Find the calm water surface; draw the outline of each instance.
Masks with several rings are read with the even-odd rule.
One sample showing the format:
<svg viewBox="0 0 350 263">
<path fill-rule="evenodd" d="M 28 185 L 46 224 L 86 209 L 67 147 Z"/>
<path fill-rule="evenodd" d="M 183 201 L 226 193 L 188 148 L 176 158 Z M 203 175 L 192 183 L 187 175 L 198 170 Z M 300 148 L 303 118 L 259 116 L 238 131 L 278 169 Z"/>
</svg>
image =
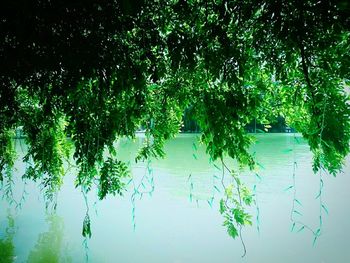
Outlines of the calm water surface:
<svg viewBox="0 0 350 263">
<path fill-rule="evenodd" d="M 165 148 L 168 157 L 161 160 L 152 160 L 149 164 L 133 162 L 135 155 L 143 140 L 141 135 L 133 142 L 124 140 L 117 144 L 119 158 L 130 162 L 134 180 L 123 197 L 110 197 L 99 203 L 94 191 L 87 198 L 92 226 L 92 238 L 85 244 L 81 234 L 82 224 L 86 211 L 86 204 L 82 195 L 74 186 L 74 177 L 73 172 L 66 177 L 62 188 L 58 196 L 58 206 L 56 215 L 46 213 L 44 203 L 37 184 L 30 182 L 25 186 L 21 183 L 16 184 L 14 191 L 17 199 L 21 197 L 24 188 L 28 194 L 21 210 L 16 212 L 4 201 L 0 201 L 0 262 L 87 262 L 118 262 L 127 263 L 150 262 L 154 263 L 257 262 L 315 262 L 345 263 L 350 262 L 349 238 L 350 234 L 350 172 L 349 165 L 335 178 L 326 174 L 321 175 L 324 181 L 322 200 L 329 213 L 320 208 L 320 201 L 316 197 L 319 191 L 319 175 L 312 174 L 311 163 L 312 157 L 306 144 L 299 137 L 288 134 L 257 134 L 257 142 L 252 148 L 260 165 L 258 172 L 261 180 L 252 172 L 246 171 L 241 173 L 242 180 L 252 188 L 256 185 L 257 202 L 260 214 L 255 206 L 250 209 L 254 219 L 253 226 L 244 228 L 243 235 L 247 249 L 247 255 L 242 260 L 243 249 L 239 239 L 234 240 L 227 235 L 226 230 L 222 225 L 223 219 L 218 210 L 218 203 L 222 195 L 220 184 L 221 172 L 210 162 L 203 146 L 199 145 L 195 135 L 182 135 L 168 142 Z M 304 230 L 297 233 L 290 231 L 292 224 L 290 220 L 294 189 L 286 190 L 293 182 L 293 162 L 297 162 L 296 177 L 296 198 L 302 203 L 295 208 L 302 214 L 293 216 L 316 230 L 318 226 L 320 211 L 322 216 L 322 233 L 314 246 L 312 232 Z M 131 201 L 134 188 L 139 186 L 139 192 L 155 189 L 151 194 L 135 195 L 134 203 Z M 25 165 L 18 160 L 15 176 L 20 177 L 25 169 Z M 22 157 L 25 146 L 17 140 L 16 147 Z M 232 168 L 236 165 L 227 160 Z M 209 201 L 214 198 L 211 206 Z"/>
</svg>

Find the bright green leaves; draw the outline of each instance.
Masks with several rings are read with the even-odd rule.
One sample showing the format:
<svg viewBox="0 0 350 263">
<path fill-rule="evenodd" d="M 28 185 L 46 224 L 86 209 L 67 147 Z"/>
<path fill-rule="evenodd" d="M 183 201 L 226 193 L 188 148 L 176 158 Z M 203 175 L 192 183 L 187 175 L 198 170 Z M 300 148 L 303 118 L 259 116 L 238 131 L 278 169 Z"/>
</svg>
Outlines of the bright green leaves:
<svg viewBox="0 0 350 263">
<path fill-rule="evenodd" d="M 163 149 L 165 141 L 173 137 L 180 131 L 184 111 L 199 125 L 202 132 L 201 140 L 206 146 L 207 152 L 214 161 L 228 156 L 238 161 L 239 165 L 254 168 L 254 159 L 248 150 L 253 140 L 244 130 L 250 122 L 258 122 L 267 126 L 280 116 L 307 139 L 314 156 L 314 172 L 324 168 L 334 175 L 341 169 L 345 156 L 349 153 L 350 129 L 350 116 L 349 97 L 344 92 L 344 82 L 348 83 L 350 63 L 348 15 L 336 5 L 323 6 L 324 1 L 300 1 L 287 3 L 266 1 L 181 1 L 147 1 L 133 10 L 115 1 L 106 1 L 98 6 L 79 1 L 76 6 L 58 7 L 52 3 L 47 5 L 40 1 L 34 1 L 39 8 L 27 17 L 33 25 L 34 33 L 24 37 L 23 30 L 7 30 L 0 45 L 1 56 L 7 61 L 0 77 L 0 99 L 4 106 L 0 113 L 0 182 L 9 174 L 15 160 L 10 130 L 23 125 L 29 149 L 24 161 L 30 164 L 23 177 L 40 181 L 46 190 L 47 197 L 51 199 L 62 183 L 65 159 L 70 161 L 68 135 L 75 146 L 73 156 L 78 172 L 76 184 L 90 191 L 94 182 L 99 181 L 99 198 L 103 199 L 108 194 L 120 194 L 124 186 L 122 179 L 128 173 L 125 165 L 114 159 L 105 157 L 106 148 L 113 155 L 113 143 L 117 137 L 133 138 L 139 128 L 146 130 L 146 138 L 136 161 L 165 156 Z M 220 202 L 220 208 L 231 236 L 238 235 L 234 224 L 249 224 L 249 218 L 244 213 L 243 206 L 252 204 L 252 194 L 238 182 L 225 188 L 226 202 Z M 27 26 L 24 19 L 15 23 L 19 28 Z M 10 24 L 14 21 L 10 12 L 5 22 Z M 39 13 L 44 4 L 49 12 Z M 49 35 L 48 39 L 40 37 L 44 31 Z M 15 54 L 29 54 L 19 58 Z"/>
<path fill-rule="evenodd" d="M 231 184 L 225 187 L 225 195 L 226 195 L 228 199 L 232 199 L 233 197 L 233 186 L 234 188 L 233 184 Z"/>
<path fill-rule="evenodd" d="M 234 216 L 235 221 L 240 225 L 252 225 L 251 217 L 252 216 L 247 213 L 241 208 L 234 208 L 232 211 L 232 212 Z"/>
<path fill-rule="evenodd" d="M 247 213 L 239 206 L 236 208 L 228 208 L 227 205 L 224 200 L 220 200 L 220 213 L 224 215 L 224 220 L 223 227 L 224 225 L 227 229 L 228 234 L 233 238 L 237 237 L 238 233 L 237 228 L 242 226 L 251 225 L 252 225 L 251 216 L 251 215 Z"/>
<path fill-rule="evenodd" d="M 117 194 L 121 195 L 124 189 L 125 185 L 123 179 L 129 175 L 129 171 L 127 165 L 120 161 L 109 158 L 104 162 L 100 172 L 99 184 L 99 188 L 98 195 L 100 200 L 104 199 L 107 194 L 111 194 L 113 195 Z"/>
<path fill-rule="evenodd" d="M 219 210 L 225 219 L 223 224 L 227 229 L 228 234 L 233 238 L 234 238 L 242 233 L 238 233 L 237 229 L 248 225 L 252 225 L 252 216 L 244 210 L 245 208 L 251 205 L 253 201 L 253 195 L 249 189 L 241 183 L 239 179 L 235 173 L 231 170 L 231 175 L 236 183 L 225 186 L 225 198 L 221 199 L 219 205 Z"/>
<path fill-rule="evenodd" d="M 245 186 L 242 185 L 240 191 L 241 196 L 242 200 L 243 201 L 245 205 L 250 206 L 252 204 L 253 200 L 253 195 L 250 190 L 250 189 Z"/>
<path fill-rule="evenodd" d="M 220 213 L 224 216 L 224 220 L 223 227 L 224 225 L 227 229 L 228 234 L 233 238 L 235 238 L 238 236 L 238 232 L 234 222 L 233 209 L 229 209 L 228 205 L 227 204 L 227 200 L 221 199 L 220 202 Z M 237 221 L 236 223 L 238 223 Z"/>
<path fill-rule="evenodd" d="M 315 171 L 322 166 L 334 174 L 339 170 L 344 157 L 348 152 L 349 124 L 347 99 L 342 95 L 339 83 L 349 78 L 349 36 L 347 20 L 336 6 L 329 6 L 329 12 L 323 12 L 324 8 L 311 8 L 310 3 L 281 5 L 274 6 L 268 1 L 200 1 L 150 1 L 142 5 L 140 16 L 128 16 L 135 12 L 120 12 L 120 6 L 114 2 L 84 10 L 84 16 L 69 7 L 57 10 L 51 5 L 49 12 L 73 11 L 77 23 L 65 27 L 64 20 L 56 21 L 52 28 L 62 25 L 61 34 L 68 37 L 57 39 L 47 47 L 47 43 L 35 38 L 42 34 L 33 34 L 33 42 L 38 44 L 23 53 L 45 50 L 43 54 L 44 61 L 31 61 L 33 67 L 27 68 L 28 61 L 13 64 L 8 72 L 6 83 L 12 83 L 14 106 L 19 106 L 18 112 L 7 111 L 0 116 L 6 124 L 16 116 L 19 125 L 24 125 L 31 142 L 35 143 L 37 134 L 50 129 L 53 134 L 58 120 L 62 117 L 69 123 L 64 132 L 72 137 L 75 147 L 74 157 L 81 170 L 80 174 L 92 178 L 96 175 L 94 166 L 103 161 L 105 146 L 111 146 L 117 136 L 133 137 L 135 131 L 141 127 L 148 132 L 148 139 L 137 160 L 164 155 L 162 149 L 165 141 L 179 132 L 183 112 L 190 108 L 193 119 L 199 124 L 203 132 L 202 141 L 207 145 L 207 151 L 214 160 L 227 155 L 250 167 L 254 167 L 254 161 L 248 150 L 251 139 L 245 132 L 246 125 L 255 120 L 265 124 L 272 123 L 277 116 L 283 116 L 287 122 L 306 136 L 315 155 Z M 38 13 L 37 29 L 45 28 L 50 21 Z M 322 100 L 325 95 L 329 96 L 326 115 L 323 111 Z M 55 169 L 59 166 L 58 158 L 53 158 L 55 164 L 42 170 Z M 40 134 L 38 140 L 46 138 L 51 148 L 50 135 Z M 46 152 L 43 156 L 37 153 L 34 162 L 50 154 Z M 9 31 L 8 35 L 13 37 L 20 32 Z M 15 48 L 28 47 L 24 43 Z M 18 77 L 10 72 L 21 72 Z M 113 16 L 105 10 L 114 10 Z M 323 139 L 318 142 L 322 130 Z M 81 41 L 87 44 L 81 47 Z"/>
<path fill-rule="evenodd" d="M 49 119 L 41 109 L 28 103 L 29 104 L 24 107 L 29 107 L 23 117 L 23 129 L 26 135 L 27 135 L 25 139 L 29 146 L 28 151 L 23 160 L 26 162 L 31 164 L 22 177 L 34 180 L 40 179 L 45 192 L 45 196 L 48 202 L 53 201 L 55 195 L 60 188 L 65 173 L 63 163 L 70 158 L 70 152 L 71 146 L 67 138 L 66 129 L 67 122 L 62 114 L 54 109 L 50 109 L 55 117 Z M 34 98 L 27 97 L 28 102 L 35 102 Z"/>
<path fill-rule="evenodd" d="M 231 217 L 227 215 L 225 220 L 223 224 L 223 225 L 227 227 L 227 232 L 232 238 L 236 238 L 238 236 L 238 232 L 236 227 L 233 222 L 232 217 Z"/>
</svg>

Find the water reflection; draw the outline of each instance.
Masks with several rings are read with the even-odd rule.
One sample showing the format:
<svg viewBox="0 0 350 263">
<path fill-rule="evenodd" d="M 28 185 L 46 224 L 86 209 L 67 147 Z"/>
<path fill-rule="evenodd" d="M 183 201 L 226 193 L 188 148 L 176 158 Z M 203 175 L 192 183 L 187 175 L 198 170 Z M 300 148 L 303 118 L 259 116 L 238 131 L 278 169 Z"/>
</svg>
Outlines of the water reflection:
<svg viewBox="0 0 350 263">
<path fill-rule="evenodd" d="M 257 185 L 256 191 L 259 201 L 259 234 L 254 227 L 246 227 L 243 232 L 248 252 L 245 259 L 241 259 L 242 247 L 240 240 L 230 238 L 222 225 L 223 219 L 219 211 L 219 200 L 222 196 L 221 182 L 221 171 L 208 161 L 204 146 L 198 143 L 195 135 L 183 135 L 165 144 L 166 159 L 152 160 L 150 166 L 152 173 L 150 180 L 155 187 L 152 197 L 139 199 L 136 195 L 136 211 L 132 215 L 133 207 L 130 200 L 134 191 L 132 183 L 122 197 L 109 197 L 96 205 L 98 213 L 90 213 L 93 230 L 93 235 L 89 242 L 89 262 L 121 262 L 125 263 L 146 262 L 158 263 L 171 262 L 209 263 L 216 262 L 224 263 L 235 262 L 281 262 L 285 263 L 306 262 L 350 262 L 350 255 L 348 238 L 350 234 L 350 208 L 346 200 L 350 200 L 350 193 L 348 189 L 350 182 L 350 158 L 345 161 L 348 165 L 338 177 L 323 175 L 324 187 L 322 199 L 329 211 L 329 217 L 323 212 L 322 235 L 313 247 L 313 238 L 311 233 L 305 230 L 292 234 L 290 216 L 293 199 L 293 190 L 284 191 L 293 183 L 293 162 L 297 162 L 295 189 L 297 198 L 303 205 L 298 207 L 298 211 L 303 214 L 299 219 L 314 228 L 318 226 L 320 213 L 320 200 L 315 198 L 319 191 L 319 175 L 315 176 L 312 172 L 312 156 L 306 143 L 300 139 L 299 135 L 283 134 L 257 135 L 257 142 L 250 151 L 255 154 L 260 165 L 258 171 L 260 180 L 250 171 L 242 171 L 242 181 L 248 185 Z M 57 213 L 61 216 L 49 216 L 44 213 L 44 204 L 40 198 L 41 194 L 36 184 L 28 182 L 27 190 L 29 194 L 23 207 L 16 217 L 16 232 L 13 237 L 4 230 L 9 224 L 3 207 L 8 207 L 8 203 L 0 201 L 0 262 L 84 262 L 86 252 L 81 234 L 81 228 L 86 209 L 84 199 L 74 185 L 75 173 L 68 173 L 58 199 Z M 148 163 L 134 163 L 135 154 L 142 143 L 142 138 L 136 138 L 134 142 L 124 140 L 120 140 L 117 151 L 118 158 L 130 163 L 134 178 L 139 181 L 145 174 L 151 172 L 147 168 Z M 18 161 L 15 177 L 20 178 L 26 168 L 24 164 Z M 23 186 L 16 181 L 16 191 L 16 196 L 20 196 Z M 132 218 L 135 213 L 137 226 L 134 232 Z M 92 191 L 89 201 L 92 208 L 95 195 Z M 142 185 L 139 190 L 145 191 L 150 188 L 145 179 L 145 190 Z M 252 210 L 252 214 L 255 218 L 258 213 Z M 214 195 L 215 200 L 209 202 Z M 195 205 L 199 198 L 199 206 Z"/>
<path fill-rule="evenodd" d="M 27 261 L 29 263 L 44 263 L 51 262 L 49 263 L 64 262 L 72 262 L 72 259 L 69 255 L 67 246 L 63 247 L 64 243 L 64 235 L 63 237 L 64 226 L 63 219 L 56 215 L 52 214 L 48 215 L 46 221 L 49 226 L 48 232 L 40 233 L 36 244 L 29 254 Z"/>
<path fill-rule="evenodd" d="M 7 225 L 3 233 L 0 232 L 0 262 L 3 263 L 7 263 L 14 262 L 15 256 L 15 249 L 13 239 L 15 232 L 15 227 L 14 220 L 11 214 L 9 213 L 8 212 L 7 221 Z"/>
</svg>

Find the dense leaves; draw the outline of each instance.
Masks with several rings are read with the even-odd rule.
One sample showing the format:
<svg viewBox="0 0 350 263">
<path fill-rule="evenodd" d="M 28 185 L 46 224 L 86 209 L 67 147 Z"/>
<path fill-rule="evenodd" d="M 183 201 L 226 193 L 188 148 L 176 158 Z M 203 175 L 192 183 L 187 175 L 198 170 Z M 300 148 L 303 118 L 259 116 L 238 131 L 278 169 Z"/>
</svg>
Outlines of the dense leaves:
<svg viewBox="0 0 350 263">
<path fill-rule="evenodd" d="M 30 164 L 24 177 L 41 181 L 49 198 L 59 189 L 64 173 L 64 160 L 70 158 L 70 140 L 74 145 L 73 156 L 78 168 L 76 184 L 89 190 L 94 182 L 98 181 L 100 199 L 109 194 L 121 193 L 123 185 L 120 180 L 126 173 L 124 164 L 104 158 L 106 151 L 113 153 L 113 143 L 119 136 L 133 138 L 136 130 L 142 126 L 146 131 L 145 145 L 141 149 L 136 161 L 164 155 L 162 148 L 165 141 L 178 133 L 184 112 L 197 122 L 203 132 L 201 138 L 213 160 L 222 159 L 225 154 L 236 159 L 242 164 L 254 168 L 254 160 L 247 150 L 253 139 L 245 131 L 244 127 L 253 120 L 267 125 L 280 115 L 307 139 L 314 154 L 314 171 L 324 168 L 335 175 L 341 168 L 342 162 L 349 151 L 350 129 L 349 97 L 345 90 L 350 78 L 350 4 L 345 0 L 323 1 L 269 1 L 259 0 L 237 1 L 216 0 L 126 1 L 41 1 L 6 1 L 0 4 L 0 180 L 9 175 L 15 159 L 11 135 L 14 129 L 23 126 L 29 148 L 24 160 Z M 229 211 L 227 225 L 232 236 L 236 235 L 231 219 L 244 225 L 248 222 L 245 214 L 236 208 Z M 89 221 L 86 221 L 85 236 L 89 236 Z"/>
<path fill-rule="evenodd" d="M 99 192 L 98 194 L 100 199 L 103 199 L 107 194 L 111 194 L 115 195 L 116 193 L 121 195 L 124 188 L 124 184 L 121 180 L 128 175 L 128 169 L 125 163 L 120 162 L 122 161 L 113 160 L 112 158 L 108 158 L 104 163 L 100 173 L 100 179 Z"/>
</svg>

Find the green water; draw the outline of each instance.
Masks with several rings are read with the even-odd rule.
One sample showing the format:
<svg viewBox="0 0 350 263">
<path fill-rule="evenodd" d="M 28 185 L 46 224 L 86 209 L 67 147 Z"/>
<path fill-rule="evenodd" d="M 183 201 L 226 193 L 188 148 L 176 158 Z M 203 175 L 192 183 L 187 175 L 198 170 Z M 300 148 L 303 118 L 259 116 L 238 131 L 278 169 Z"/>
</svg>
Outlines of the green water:
<svg viewBox="0 0 350 263">
<path fill-rule="evenodd" d="M 218 210 L 218 203 L 222 195 L 222 190 L 220 186 L 221 172 L 210 162 L 203 146 L 197 143 L 196 135 L 182 135 L 166 144 L 165 150 L 168 156 L 161 160 L 152 160 L 149 164 L 133 162 L 137 149 L 141 146 L 143 139 L 141 134 L 135 141 L 120 141 L 117 146 L 119 157 L 130 163 L 135 182 L 129 184 L 128 190 L 123 197 L 110 197 L 99 203 L 94 191 L 87 198 L 92 226 L 92 237 L 86 244 L 81 234 L 82 224 L 86 211 L 86 206 L 83 196 L 74 186 L 73 174 L 68 175 L 58 196 L 58 206 L 56 215 L 46 213 L 42 195 L 37 184 L 30 182 L 17 184 L 13 192 L 18 201 L 25 190 L 28 194 L 21 210 L 16 211 L 4 201 L 0 201 L 0 262 L 92 262 L 160 262 L 182 263 L 229 262 L 323 262 L 342 263 L 350 262 L 349 238 L 350 232 L 350 190 L 350 175 L 349 166 L 335 178 L 323 173 L 324 187 L 322 193 L 322 202 L 328 210 L 329 216 L 320 206 L 320 199 L 316 197 L 319 191 L 319 175 L 314 175 L 311 170 L 311 156 L 308 146 L 297 136 L 297 141 L 292 134 L 264 134 L 257 136 L 257 142 L 252 148 L 260 165 L 258 172 L 261 180 L 252 172 L 246 171 L 241 173 L 242 180 L 251 187 L 256 186 L 259 214 L 256 206 L 251 207 L 250 211 L 254 218 L 253 226 L 244 229 L 243 236 L 247 249 L 246 258 L 241 258 L 243 250 L 239 239 L 231 239 L 222 225 L 223 219 Z M 318 229 L 320 213 L 322 217 L 321 235 L 313 247 L 313 237 L 310 231 L 291 232 L 290 217 L 293 199 L 293 189 L 285 191 L 293 182 L 293 162 L 297 163 L 295 182 L 296 198 L 302 203 L 296 209 L 303 215 L 293 215 L 296 219 L 303 222 L 314 229 Z M 25 165 L 18 160 L 15 176 L 20 177 L 25 169 Z M 17 140 L 16 145 L 20 158 L 25 151 L 25 145 Z M 137 195 L 132 203 L 133 188 L 138 186 L 143 195 Z M 231 167 L 236 167 L 232 161 L 227 160 Z M 153 186 L 155 191 L 147 193 Z M 139 184 L 142 177 L 144 184 Z"/>
</svg>

